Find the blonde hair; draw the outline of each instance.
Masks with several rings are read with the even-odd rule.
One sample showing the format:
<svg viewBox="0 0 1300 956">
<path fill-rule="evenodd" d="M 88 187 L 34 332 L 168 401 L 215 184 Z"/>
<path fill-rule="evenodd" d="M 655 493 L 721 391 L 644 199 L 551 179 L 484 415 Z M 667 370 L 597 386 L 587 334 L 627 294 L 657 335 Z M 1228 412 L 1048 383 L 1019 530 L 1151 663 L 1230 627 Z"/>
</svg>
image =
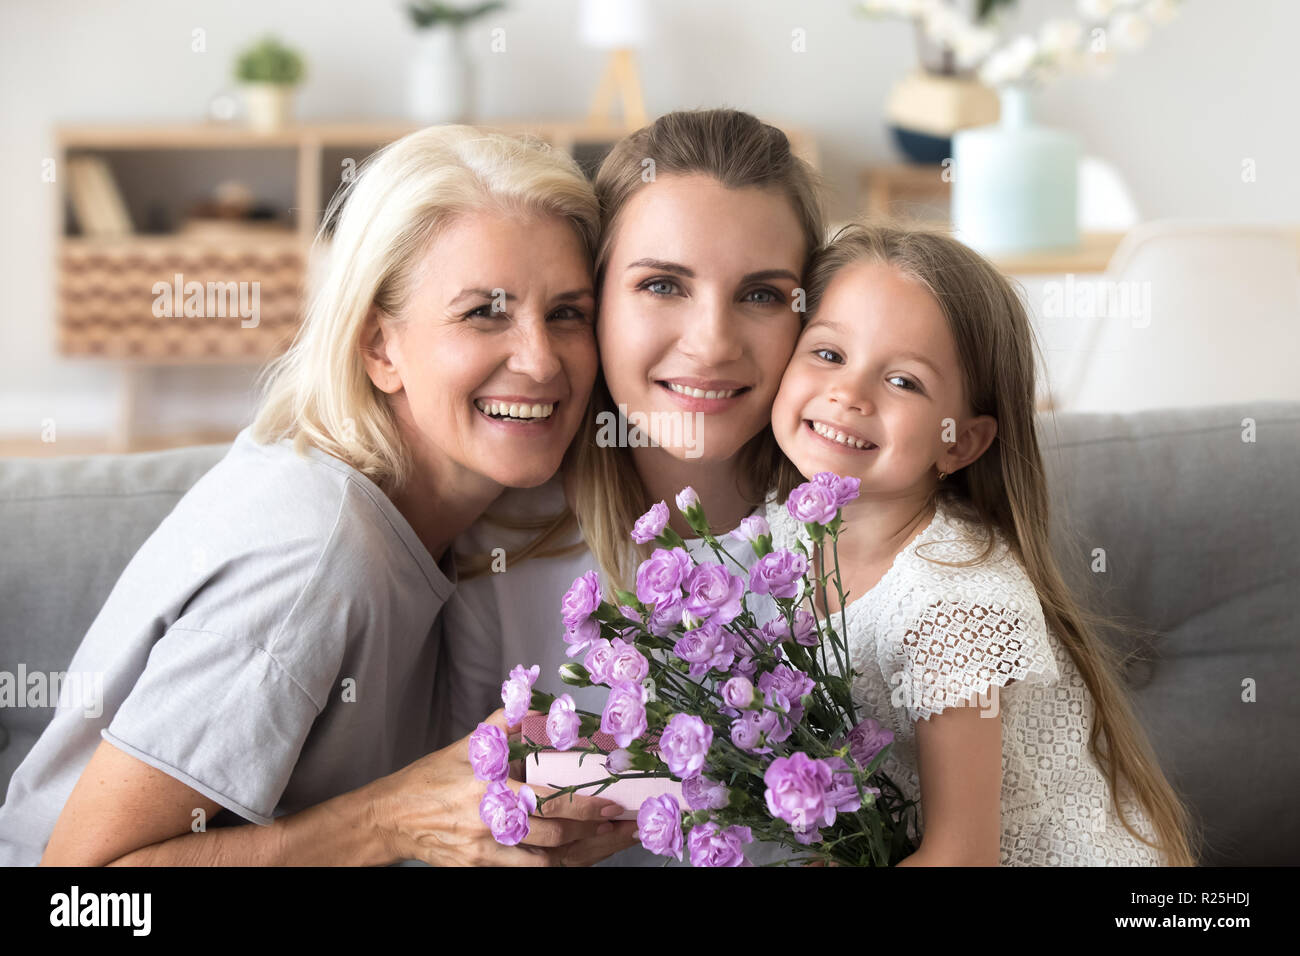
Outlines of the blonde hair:
<svg viewBox="0 0 1300 956">
<path fill-rule="evenodd" d="M 387 490 L 401 487 L 411 474 L 412 462 L 385 394 L 372 385 L 360 352 L 362 332 L 372 306 L 394 320 L 404 313 L 425 253 L 433 239 L 457 217 L 477 209 L 493 209 L 516 215 L 560 215 L 572 224 L 588 256 L 593 255 L 599 231 L 599 208 L 591 185 L 572 158 L 541 143 L 475 127 L 451 125 L 426 128 L 387 145 L 364 161 L 355 180 L 333 196 L 316 239 L 315 252 L 325 252 L 328 226 L 338 218 L 329 247 L 330 260 L 290 349 L 263 371 L 263 399 L 252 426 L 252 436 L 263 444 L 289 438 L 301 454 L 309 444 L 349 464 Z"/>
<path fill-rule="evenodd" d="M 601 289 L 622 212 L 631 198 L 646 185 L 647 160 L 652 162 L 655 174 L 704 174 L 726 187 L 776 189 L 788 198 L 796 214 L 809 256 L 825 239 L 820 180 L 813 169 L 793 153 L 785 133 L 747 113 L 728 109 L 671 112 L 621 140 L 604 160 L 596 177 L 596 191 L 601 204 L 602 232 L 596 255 L 596 288 Z M 578 525 L 595 558 L 616 588 L 628 589 L 636 563 L 649 554 L 649 546 L 635 546 L 629 535 L 634 521 L 652 505 L 627 448 L 596 446 L 598 415 L 616 411 L 602 374 L 598 376 L 579 437 L 571 447 L 564 469 L 573 476 Z M 776 443 L 769 424 L 735 455 L 739 491 L 754 506 L 762 502 L 769 491 L 779 486 L 793 487 L 797 474 Z"/>
<path fill-rule="evenodd" d="M 1119 677 L 1120 658 L 1097 634 L 1104 621 L 1084 611 L 1067 588 L 1050 548 L 1049 499 L 1036 429 L 1034 336 L 1023 304 L 1011 283 L 991 263 L 948 235 L 885 225 L 850 224 L 816 255 L 808 279 L 808 311 L 811 318 L 834 275 L 850 264 L 866 261 L 890 266 L 927 288 L 943 310 L 960 358 L 967 399 L 974 414 L 994 416 L 999 426 L 993 443 L 981 457 L 937 486 L 935 500 L 983 528 L 988 540 L 980 561 L 995 547 L 994 531 L 1000 532 L 1021 561 L 1038 594 L 1047 623 L 1069 652 L 1095 702 L 1095 717 L 1088 745 L 1107 779 L 1118 806 L 1121 785 L 1128 787 L 1153 824 L 1162 850 L 1170 865 L 1195 865 L 1190 812 L 1162 772 Z M 1145 844 L 1153 845 L 1133 828 L 1120 812 L 1124 827 Z"/>
</svg>

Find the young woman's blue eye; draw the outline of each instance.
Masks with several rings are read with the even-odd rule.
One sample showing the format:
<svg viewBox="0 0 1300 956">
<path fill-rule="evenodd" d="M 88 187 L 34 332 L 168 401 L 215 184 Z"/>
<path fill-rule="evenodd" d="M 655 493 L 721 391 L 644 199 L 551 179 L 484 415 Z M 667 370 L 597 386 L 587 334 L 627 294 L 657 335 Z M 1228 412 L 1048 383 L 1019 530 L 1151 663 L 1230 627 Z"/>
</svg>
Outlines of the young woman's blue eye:
<svg viewBox="0 0 1300 956">
<path fill-rule="evenodd" d="M 666 296 L 675 294 L 677 287 L 676 283 L 664 278 L 655 278 L 642 283 L 641 287 L 655 295 L 660 296 Z"/>
<path fill-rule="evenodd" d="M 783 301 L 783 297 L 777 291 L 767 288 L 761 288 L 753 290 L 746 294 L 746 298 L 751 302 L 762 305 L 772 304 Z M 767 298 L 757 300 L 752 298 L 754 296 L 764 296 Z"/>
<path fill-rule="evenodd" d="M 814 350 L 813 354 L 827 361 L 837 364 L 842 364 L 843 359 L 836 351 L 826 348 Z"/>
</svg>

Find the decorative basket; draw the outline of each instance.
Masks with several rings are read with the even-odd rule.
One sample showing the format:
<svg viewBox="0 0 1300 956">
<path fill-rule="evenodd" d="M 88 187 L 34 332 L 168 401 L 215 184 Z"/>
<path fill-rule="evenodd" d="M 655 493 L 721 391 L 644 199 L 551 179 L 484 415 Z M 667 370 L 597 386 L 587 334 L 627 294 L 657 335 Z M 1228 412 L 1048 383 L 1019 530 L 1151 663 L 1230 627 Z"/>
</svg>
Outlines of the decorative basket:
<svg viewBox="0 0 1300 956">
<path fill-rule="evenodd" d="M 59 343 L 64 355 L 170 361 L 263 361 L 281 352 L 292 339 L 301 317 L 306 260 L 302 247 L 284 242 L 231 250 L 217 245 L 177 248 L 174 241 L 163 243 L 66 243 L 61 253 Z"/>
</svg>

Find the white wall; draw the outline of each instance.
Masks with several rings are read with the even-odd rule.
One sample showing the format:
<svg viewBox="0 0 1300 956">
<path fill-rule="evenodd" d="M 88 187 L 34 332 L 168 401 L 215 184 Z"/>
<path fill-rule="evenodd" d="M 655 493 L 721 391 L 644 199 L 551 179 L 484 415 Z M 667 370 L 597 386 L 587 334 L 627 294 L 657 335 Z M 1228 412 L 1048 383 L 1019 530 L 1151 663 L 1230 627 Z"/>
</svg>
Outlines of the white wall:
<svg viewBox="0 0 1300 956">
<path fill-rule="evenodd" d="M 52 126 L 61 122 L 189 121 L 201 117 L 211 95 L 233 86 L 229 75 L 236 50 L 261 33 L 273 31 L 305 52 L 311 73 L 297 100 L 301 119 L 400 117 L 412 34 L 397 0 L 193 0 L 3 0 L 0 4 L 0 273 L 6 308 L 0 319 L 0 435 L 38 436 L 42 419 L 55 418 L 60 435 L 103 431 L 112 420 L 117 379 L 101 364 L 60 359 L 54 349 L 54 241 L 59 217 L 55 188 L 40 181 L 41 159 L 53 155 Z M 1130 183 L 1144 218 L 1191 216 L 1300 224 L 1300 130 L 1294 102 L 1300 87 L 1294 38 L 1300 35 L 1300 4 L 1290 0 L 1188 0 L 1179 19 L 1156 32 L 1147 51 L 1122 59 L 1111 78 L 1066 78 L 1040 97 L 1042 119 L 1078 132 L 1087 151 L 1116 163 Z M 910 27 L 859 18 L 848 0 L 656 0 L 656 43 L 642 55 L 643 81 L 651 114 L 687 107 L 729 105 L 812 129 L 817 135 L 838 218 L 853 214 L 858 167 L 867 162 L 895 158 L 880 116 L 888 89 L 915 62 Z M 603 59 L 576 43 L 576 0 L 511 0 L 510 9 L 474 26 L 467 34 L 479 65 L 479 115 L 485 119 L 580 117 L 599 74 Z M 251 371 L 174 369 L 159 373 L 140 411 L 144 425 L 204 427 L 237 422 L 251 410 Z M 1023 16 L 1064 7 L 1053 0 L 1022 0 Z M 507 52 L 488 53 L 490 28 L 505 27 Z M 206 30 L 207 52 L 191 52 L 191 31 Z M 791 30 L 806 30 L 807 52 L 791 51 Z M 1242 160 L 1255 159 L 1257 181 L 1242 183 Z"/>
</svg>

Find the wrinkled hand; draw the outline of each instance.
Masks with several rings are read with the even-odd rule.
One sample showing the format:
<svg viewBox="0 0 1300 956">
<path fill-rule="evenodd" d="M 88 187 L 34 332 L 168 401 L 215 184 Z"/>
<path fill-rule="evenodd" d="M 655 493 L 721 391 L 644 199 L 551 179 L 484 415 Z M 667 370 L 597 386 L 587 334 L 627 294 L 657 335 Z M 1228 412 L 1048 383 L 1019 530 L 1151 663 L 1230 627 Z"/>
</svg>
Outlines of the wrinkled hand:
<svg viewBox="0 0 1300 956">
<path fill-rule="evenodd" d="M 596 796 L 568 795 L 539 806 L 530 819 L 530 833 L 517 847 L 498 844 L 478 814 L 487 785 L 475 778 L 468 757 L 468 736 L 376 782 L 373 802 L 375 822 L 394 859 L 415 859 L 437 866 L 587 866 L 635 844 L 636 822 L 609 820 L 623 811 L 617 803 Z M 512 764 L 508 785 L 517 792 L 523 775 L 522 760 Z M 503 710 L 499 709 L 484 721 L 511 732 Z M 555 792 L 547 787 L 532 787 L 538 797 Z"/>
</svg>

